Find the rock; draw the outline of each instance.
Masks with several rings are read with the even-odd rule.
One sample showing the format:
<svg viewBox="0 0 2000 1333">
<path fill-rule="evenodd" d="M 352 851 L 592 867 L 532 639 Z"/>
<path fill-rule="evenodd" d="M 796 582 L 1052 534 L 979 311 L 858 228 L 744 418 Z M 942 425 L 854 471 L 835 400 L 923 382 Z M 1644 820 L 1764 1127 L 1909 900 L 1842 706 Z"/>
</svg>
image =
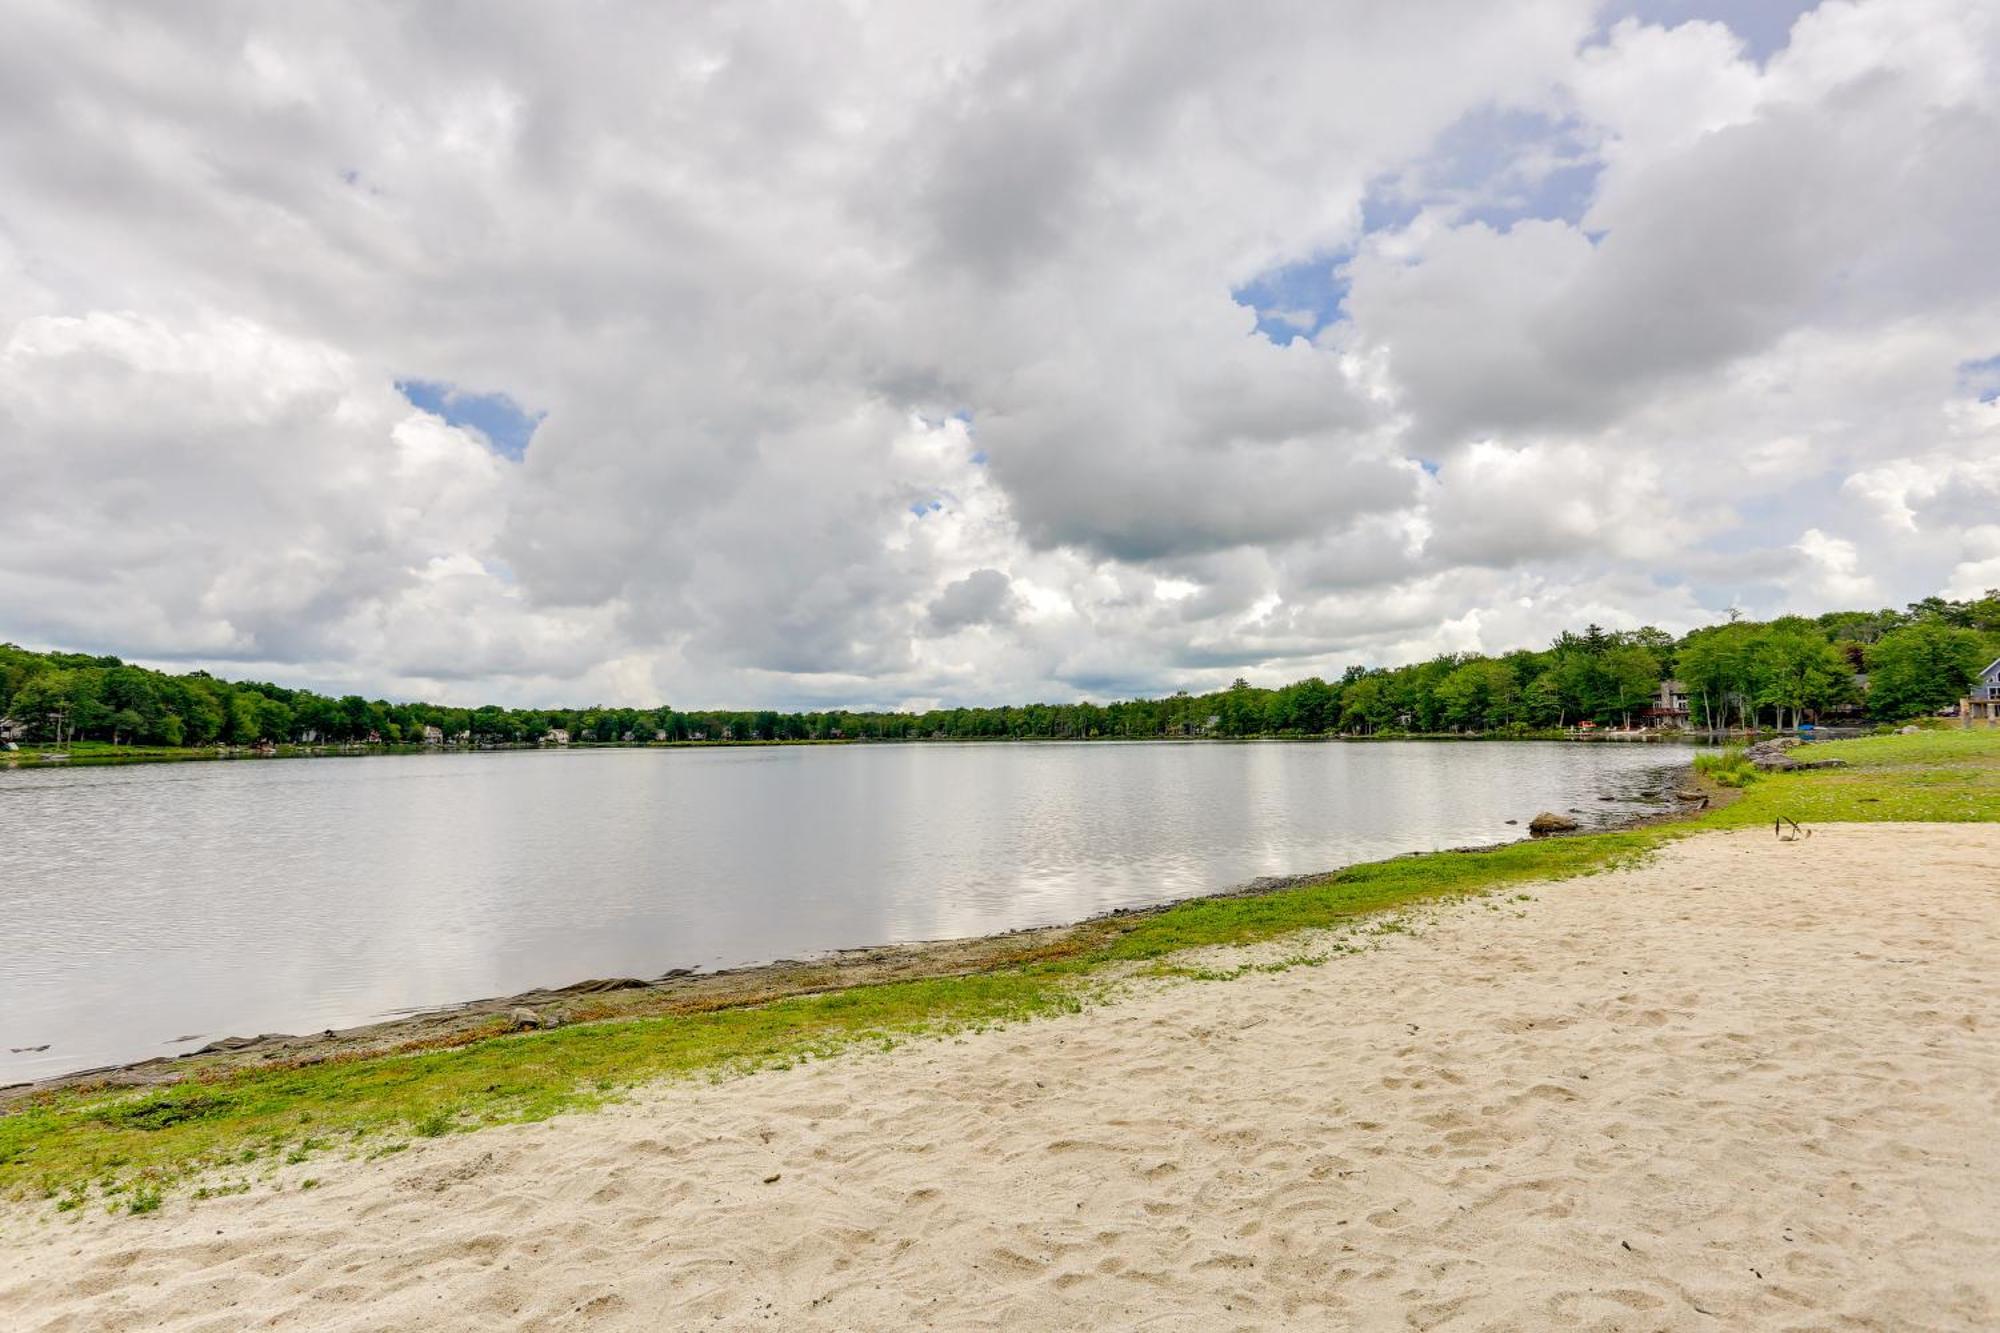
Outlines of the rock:
<svg viewBox="0 0 2000 1333">
<path fill-rule="evenodd" d="M 1768 772 L 1783 772 L 1844 767 L 1847 761 L 1837 759 L 1801 760 L 1793 757 L 1791 752 L 1802 744 L 1797 738 L 1786 737 L 1757 742 L 1745 750 L 1745 758 L 1758 770 Z"/>
<path fill-rule="evenodd" d="M 1580 827 L 1578 821 L 1565 815 L 1544 811 L 1533 817 L 1528 825 L 1532 835 L 1543 836 L 1553 833 L 1571 831 Z"/>
<path fill-rule="evenodd" d="M 264 1044 L 285 1041 L 286 1037 L 282 1034 L 261 1034 L 253 1037 L 227 1037 L 211 1042 L 193 1053 L 199 1055 L 226 1053 L 244 1050 Z"/>
<path fill-rule="evenodd" d="M 561 995 L 593 995 L 635 989 L 647 989 L 651 984 L 641 979 L 628 977 L 587 980 L 559 988 L 555 993 Z"/>
<path fill-rule="evenodd" d="M 1914 725 L 1906 725 L 1898 729 L 1898 734 L 1905 735 L 1911 735 L 1920 734 L 1921 729 Z"/>
<path fill-rule="evenodd" d="M 1679 789 L 1674 792 L 1675 798 L 1682 801 L 1697 801 L 1705 799 L 1705 794 L 1699 790 L 1691 789 Z"/>
<path fill-rule="evenodd" d="M 1515 819 L 1510 819 L 1503 822 L 1509 826 L 1518 825 L 1519 821 Z"/>
<path fill-rule="evenodd" d="M 518 1007 L 511 1010 L 509 1017 L 511 1030 L 518 1031 L 539 1029 L 545 1026 L 544 1019 L 533 1010 L 523 1007 Z"/>
</svg>

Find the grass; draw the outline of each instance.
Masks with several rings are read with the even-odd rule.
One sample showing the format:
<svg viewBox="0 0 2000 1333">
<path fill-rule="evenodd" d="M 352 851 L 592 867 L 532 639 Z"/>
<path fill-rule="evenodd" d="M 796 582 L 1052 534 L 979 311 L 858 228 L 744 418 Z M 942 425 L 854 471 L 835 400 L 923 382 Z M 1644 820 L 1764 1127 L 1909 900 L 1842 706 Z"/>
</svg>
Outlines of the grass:
<svg viewBox="0 0 2000 1333">
<path fill-rule="evenodd" d="M 1702 777 L 1719 786 L 1730 788 L 1743 788 L 1759 775 L 1747 756 L 1747 747 L 1733 746 L 1719 750 L 1698 754 L 1694 760 L 1694 769 Z"/>
<path fill-rule="evenodd" d="M 1763 825 L 1782 815 L 1807 823 L 1872 820 L 1955 821 L 2000 819 L 2000 733 L 1932 732 L 1816 745 L 1813 756 L 1844 758 L 1850 768 L 1757 776 L 1734 803 L 1680 824 L 1513 844 L 1492 851 L 1419 855 L 1355 866 L 1324 880 L 1266 894 L 1196 900 L 1156 913 L 1089 923 L 1039 960 L 969 975 L 898 981 L 703 1013 L 597 1022 L 485 1040 L 467 1046 L 226 1075 L 146 1092 L 63 1092 L 33 1100 L 0 1117 L 0 1197 L 47 1197 L 61 1211 L 78 1208 L 93 1190 L 139 1213 L 157 1208 L 164 1189 L 218 1167 L 277 1169 L 331 1152 L 374 1158 L 405 1149 L 411 1137 L 434 1137 L 594 1107 L 641 1083 L 672 1077 L 719 1077 L 823 1058 L 859 1044 L 883 1046 L 1078 1010 L 1131 968 L 1211 980 L 1326 961 L 1330 955 L 1299 953 L 1273 964 L 1221 970 L 1177 966 L 1171 957 L 1196 948 L 1249 944 L 1383 914 L 1402 907 L 1602 872 L 1638 861 L 1664 842 L 1703 829 Z M 207 1183 L 209 1196 L 235 1187 Z"/>
<path fill-rule="evenodd" d="M 1952 729 L 1814 744 L 1804 757 L 1844 759 L 1849 767 L 1800 773 L 1760 775 L 1735 803 L 1711 813 L 1699 827 L 1727 828 L 1769 823 L 1780 815 L 1806 823 L 1903 821 L 1912 822 L 1992 821 L 2000 818 L 2000 728 L 1971 731 Z"/>
<path fill-rule="evenodd" d="M 18 751 L 0 751 L 0 764 L 11 767 L 89 766 L 296 757 L 319 754 L 331 756 L 365 753 L 408 753 L 423 749 L 419 746 L 340 746 L 312 747 L 289 744 L 279 745 L 268 755 L 252 747 L 174 746 L 83 740 L 58 744 L 50 742 L 20 742 Z"/>
</svg>

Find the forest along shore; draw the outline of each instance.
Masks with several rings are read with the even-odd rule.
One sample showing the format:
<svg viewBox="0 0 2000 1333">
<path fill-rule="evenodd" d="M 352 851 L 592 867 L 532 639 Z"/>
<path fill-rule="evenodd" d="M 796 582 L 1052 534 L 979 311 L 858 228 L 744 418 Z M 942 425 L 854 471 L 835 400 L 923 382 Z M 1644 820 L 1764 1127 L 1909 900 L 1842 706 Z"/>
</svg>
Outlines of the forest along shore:
<svg viewBox="0 0 2000 1333">
<path fill-rule="evenodd" d="M 299 1034 L 269 1033 L 221 1038 L 184 1054 L 71 1071 L 51 1078 L 0 1086 L 0 1108 L 56 1091 L 158 1088 L 228 1073 L 296 1067 L 409 1051 L 445 1049 L 512 1033 L 618 1019 L 711 1012 L 884 983 L 974 975 L 1063 956 L 1188 903 L 1260 897 L 1325 881 L 1341 873 L 1340 867 L 1306 873 L 1261 877 L 1231 889 L 1115 911 L 1075 922 L 969 938 L 856 947 L 815 957 L 709 971 L 681 968 L 655 978 L 592 978 L 557 987 L 445 1005 L 354 1027 Z M 1661 813 L 1619 813 L 1591 831 L 1669 826 L 1733 802 L 1741 792 L 1704 780 L 1690 767 L 1664 778 L 1663 785 L 1687 793 L 1679 808 Z M 1447 849 L 1446 856 L 1497 852 L 1510 842 Z M 1580 828 L 1553 836 L 1588 836 Z"/>
<path fill-rule="evenodd" d="M 1848 611 L 1711 625 L 1677 637 L 1654 627 L 1607 631 L 1593 624 L 1558 636 L 1545 650 L 1449 654 L 1396 667 L 1350 667 L 1333 680 L 1311 677 L 1270 689 L 1237 678 L 1228 688 L 1112 701 L 941 708 L 918 712 L 842 709 L 807 711 L 606 707 L 514 708 L 339 697 L 263 682 L 229 682 L 201 670 L 174 675 L 108 657 L 0 646 L 0 751 L 32 763 L 43 754 L 183 758 L 306 747 L 458 746 L 828 741 L 1165 739 L 1347 736 L 1558 735 L 1571 726 L 1759 730 L 1810 722 L 1901 721 L 1952 707 L 2000 649 L 2000 591 L 1958 602 L 1932 597 L 1901 610 Z"/>
</svg>

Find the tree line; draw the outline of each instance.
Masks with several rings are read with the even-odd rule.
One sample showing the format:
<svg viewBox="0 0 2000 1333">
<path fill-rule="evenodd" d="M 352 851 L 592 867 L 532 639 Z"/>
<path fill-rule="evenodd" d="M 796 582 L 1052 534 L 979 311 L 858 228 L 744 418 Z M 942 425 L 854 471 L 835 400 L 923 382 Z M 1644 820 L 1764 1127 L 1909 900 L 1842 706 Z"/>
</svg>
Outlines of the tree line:
<svg viewBox="0 0 2000 1333">
<path fill-rule="evenodd" d="M 962 739 L 1058 739 L 1430 734 L 1519 734 L 1578 725 L 1623 726 L 1653 721 L 1663 680 L 1678 680 L 1687 692 L 1690 725 L 1712 729 L 1782 727 L 1836 715 L 1900 720 L 1949 708 L 2000 650 L 2000 589 L 1963 602 L 1932 597 L 1901 610 L 1849 611 L 1760 622 L 1733 620 L 1675 637 L 1655 628 L 1608 632 L 1594 625 L 1559 636 L 1548 648 L 1496 655 L 1450 654 L 1395 668 L 1350 668 L 1335 681 L 1313 677 L 1270 690 L 1239 680 L 1223 691 L 1115 701 L 940 709 L 923 712 L 634 709 L 611 707 L 537 709 L 471 708 L 322 694 L 265 682 L 228 682 L 201 671 L 172 675 L 101 656 L 0 647 L 0 738 L 44 742 L 79 740 L 165 746 L 424 743 L 427 727 L 452 744 L 532 744 L 559 730 L 579 742 L 710 742 Z"/>
</svg>

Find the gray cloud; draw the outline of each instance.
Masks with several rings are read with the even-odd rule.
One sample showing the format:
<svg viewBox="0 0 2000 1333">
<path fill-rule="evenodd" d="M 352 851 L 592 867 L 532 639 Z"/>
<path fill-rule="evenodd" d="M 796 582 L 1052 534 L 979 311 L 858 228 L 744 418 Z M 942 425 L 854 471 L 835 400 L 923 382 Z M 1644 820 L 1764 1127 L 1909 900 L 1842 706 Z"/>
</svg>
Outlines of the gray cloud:
<svg viewBox="0 0 2000 1333">
<path fill-rule="evenodd" d="M 947 585 L 929 605 L 929 619 L 932 626 L 944 634 L 979 625 L 1002 626 L 1013 621 L 1018 611 L 1010 579 L 1002 572 L 992 569 L 979 569 Z"/>
<path fill-rule="evenodd" d="M 216 3 L 137 13 L 86 4 L 27 8 L 0 49 L 0 533 L 0 636 L 449 698 L 899 703 L 1186 685 L 1537 639 L 1577 616 L 1690 622 L 1742 593 L 1770 611 L 1850 593 L 1864 574 L 1883 598 L 1915 597 L 1999 559 L 1976 477 L 1925 487 L 1949 457 L 1991 454 L 2000 425 L 1955 369 L 2000 351 L 2000 291 L 1983 248 L 1995 212 L 2000 19 L 1970 0 L 1822 6 L 1760 67 L 1719 26 L 1605 23 L 1590 0 L 1388 8 L 1356 2 L 1266 7 L 1251 20 L 1196 3 L 1147 6 L 1112 22 L 1089 5 L 604 9 L 585 19 L 528 5 L 308 10 Z M 1495 180 L 1526 163 L 1591 159 L 1603 167 L 1585 216 L 1482 226 L 1464 197 L 1421 198 L 1467 118 L 1561 141 L 1493 144 Z M 1230 291 L 1305 260 L 1345 264 L 1345 316 L 1313 340 L 1270 343 Z M 548 413 L 519 464 L 400 399 L 392 385 L 411 376 L 505 394 Z M 1364 234 L 1364 199 L 1384 179 L 1412 193 L 1417 217 Z"/>
</svg>

